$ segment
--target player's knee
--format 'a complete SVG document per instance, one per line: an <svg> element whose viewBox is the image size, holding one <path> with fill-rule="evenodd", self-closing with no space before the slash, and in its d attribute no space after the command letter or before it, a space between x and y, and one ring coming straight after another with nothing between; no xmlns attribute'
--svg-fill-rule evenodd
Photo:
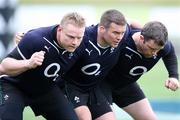
<svg viewBox="0 0 180 120"><path fill-rule="evenodd" d="M82 106L75 108L75 111L77 115L79 120L92 120L92 118L91 113L88 107L86 106Z"/></svg>

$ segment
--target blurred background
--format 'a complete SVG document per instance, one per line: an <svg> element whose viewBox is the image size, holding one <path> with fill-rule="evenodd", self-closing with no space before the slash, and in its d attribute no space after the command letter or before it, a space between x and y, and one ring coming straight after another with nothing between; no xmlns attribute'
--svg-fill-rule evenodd
<svg viewBox="0 0 180 120"><path fill-rule="evenodd" d="M143 24L151 20L156 20L160 21L165 24L168 29L169 35L169 39L173 42L178 57L178 61L180 61L180 0L68 0L5 0L0 0L0 59L4 58L7 53L14 48L13 38L15 32L26 32L31 29L44 26L54 25L59 23L63 15L69 12L75 11L81 13L86 19L87 25L96 24L99 22L100 17L102 13L108 9L117 9L121 11L126 17L129 22L133 21L137 21ZM152 70L144 75L139 81L141 87L145 92L146 95L149 99L153 108L157 114L160 120L180 120L180 90L173 92L169 90L164 87L164 82L168 76L166 69L161 60ZM30 108L26 107L24 114L24 120L45 120L41 117L35 117ZM114 105L114 108L117 115L118 120L133 120L130 116Z"/></svg>

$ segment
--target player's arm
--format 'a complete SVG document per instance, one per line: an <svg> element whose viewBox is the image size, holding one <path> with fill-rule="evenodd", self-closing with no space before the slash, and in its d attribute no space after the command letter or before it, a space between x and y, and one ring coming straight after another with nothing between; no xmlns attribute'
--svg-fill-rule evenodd
<svg viewBox="0 0 180 120"><path fill-rule="evenodd" d="M169 44L170 50L166 56L164 58L163 56L163 61L166 67L169 74L169 78L165 81L165 87L167 87L167 88L172 90L175 91L180 87L180 84L178 78L179 80L178 67L177 56L176 56L173 45L171 43Z"/></svg>
<svg viewBox="0 0 180 120"><path fill-rule="evenodd" d="M36 52L32 55L30 59L20 60L19 60L12 58L8 57L2 60L0 67L0 71L2 75L3 74L14 76L26 71L30 69L36 68L37 66L41 66L43 62L44 58L44 56L45 52L43 51L39 51L41 52Z"/></svg>
<svg viewBox="0 0 180 120"><path fill-rule="evenodd" d="M1 63L1 70L2 74L11 75L16 75L21 73L31 68L29 66L28 64L28 60L17 60L13 58L5 58Z"/></svg>

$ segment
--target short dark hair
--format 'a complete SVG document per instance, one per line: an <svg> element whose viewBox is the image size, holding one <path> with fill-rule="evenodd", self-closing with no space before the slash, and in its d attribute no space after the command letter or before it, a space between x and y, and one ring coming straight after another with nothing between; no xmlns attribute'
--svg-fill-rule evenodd
<svg viewBox="0 0 180 120"><path fill-rule="evenodd" d="M152 21L147 23L146 23L142 29L141 34L142 36L143 34L144 38L145 41L154 40L155 42L156 43L161 46L164 46L168 39L168 32L166 27L165 26L165 25L158 21Z"/></svg>
<svg viewBox="0 0 180 120"><path fill-rule="evenodd" d="M119 11L114 9L110 9L110 10L105 11L101 17L99 25L106 27L104 28L109 28L111 23L114 23L118 25L125 25L127 23L125 18L123 14Z"/></svg>

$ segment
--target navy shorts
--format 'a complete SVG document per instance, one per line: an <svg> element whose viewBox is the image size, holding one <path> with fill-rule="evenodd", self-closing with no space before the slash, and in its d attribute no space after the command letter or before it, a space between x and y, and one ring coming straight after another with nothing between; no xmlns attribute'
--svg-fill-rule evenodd
<svg viewBox="0 0 180 120"><path fill-rule="evenodd" d="M143 99L146 98L142 90L139 85L135 82L135 83L130 84L127 86L121 89L119 89L113 90L112 94L113 102L117 104L118 106L122 108L134 103Z"/></svg>
<svg viewBox="0 0 180 120"><path fill-rule="evenodd" d="M0 82L0 119L3 120L22 120L23 118L23 111L25 107L25 104L23 94L15 87L9 84Z"/></svg>
<svg viewBox="0 0 180 120"><path fill-rule="evenodd" d="M84 91L80 89L76 86L72 84L66 84L65 91L68 98L72 103L75 109L76 108L80 106L84 106L82 105L88 106L89 110L90 109L93 119L97 118L98 117L99 117L104 114L112 111L112 110L109 103L107 99L104 95L101 90L98 86L95 87L90 90L86 91Z"/></svg>
<svg viewBox="0 0 180 120"><path fill-rule="evenodd" d="M114 103L113 102L117 104L118 106L122 108L134 103L143 99L146 98L142 90L139 85L135 82L128 85L122 88L119 88L113 89L112 86L111 86L105 82L104 82L101 87L101 88L103 91L103 92L106 96L110 104Z"/></svg>
<svg viewBox="0 0 180 120"><path fill-rule="evenodd" d="M36 97L32 97L28 96L21 92L18 88L13 85L9 83L2 83L1 81L0 86L0 111L0 116L1 120L11 119L12 120L22 120L23 112L25 106L30 106L34 112L36 116L41 115L48 120L78 120L78 119L73 109L73 107L67 99L59 88L59 87L55 85L49 92L43 95Z"/></svg>

